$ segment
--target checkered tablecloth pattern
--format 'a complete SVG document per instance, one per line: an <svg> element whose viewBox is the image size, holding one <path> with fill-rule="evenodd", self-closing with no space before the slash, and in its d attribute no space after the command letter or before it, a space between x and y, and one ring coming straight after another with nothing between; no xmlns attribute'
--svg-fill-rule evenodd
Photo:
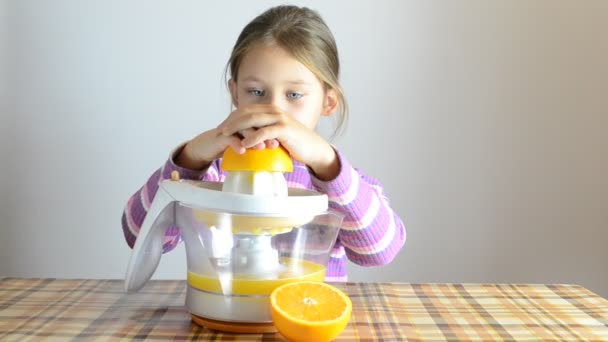
<svg viewBox="0 0 608 342"><path fill-rule="evenodd" d="M608 301L584 288L574 285L457 284L357 283L334 284L345 291L353 301L353 314L347 327L336 341L426 341L455 340L474 341L478 340L497 341L544 340L557 341L608 341ZM125 340L144 339L159 340L268 341L285 341L279 334L244 335L215 332L191 323L190 316L184 305L186 281L151 281L137 294L125 294L122 280L83 280L6 278L0 280L0 341Z"/></svg>

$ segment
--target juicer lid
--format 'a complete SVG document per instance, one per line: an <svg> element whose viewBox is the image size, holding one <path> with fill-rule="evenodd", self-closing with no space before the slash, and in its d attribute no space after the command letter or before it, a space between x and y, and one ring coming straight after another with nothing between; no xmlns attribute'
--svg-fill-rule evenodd
<svg viewBox="0 0 608 342"><path fill-rule="evenodd" d="M242 193L222 192L222 183L185 180L165 180L160 182L158 190L142 224L131 255L125 279L125 290L132 292L141 289L152 276L158 265L163 252L163 246L166 230L176 224L177 204L199 210L240 215L246 215L296 217L314 216L326 212L328 208L328 200L327 195L304 189L288 188L288 197L256 196Z"/></svg>

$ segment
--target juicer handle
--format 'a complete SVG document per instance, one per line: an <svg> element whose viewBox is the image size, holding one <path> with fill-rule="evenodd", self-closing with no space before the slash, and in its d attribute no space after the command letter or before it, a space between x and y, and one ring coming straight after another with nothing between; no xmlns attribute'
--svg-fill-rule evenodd
<svg viewBox="0 0 608 342"><path fill-rule="evenodd" d="M161 186L165 182L161 182L151 205L142 224L134 245L127 270L124 287L127 292L135 292L142 288L151 277L159 264L162 255L164 238L167 229L171 226L175 224L175 198Z"/></svg>

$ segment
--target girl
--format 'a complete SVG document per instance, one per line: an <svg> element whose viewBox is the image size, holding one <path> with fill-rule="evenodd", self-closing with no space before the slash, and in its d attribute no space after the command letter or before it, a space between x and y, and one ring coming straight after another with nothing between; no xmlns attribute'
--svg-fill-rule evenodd
<svg viewBox="0 0 608 342"><path fill-rule="evenodd" d="M223 182L226 174L220 170L221 156L225 148L232 148L238 153L244 153L246 149L275 148L280 144L288 150L294 162L294 172L284 174L289 186L315 190L328 195L330 208L346 215L328 264L326 281L346 281L346 258L359 265L368 266L384 265L390 262L403 246L406 234L402 221L390 207L381 185L374 179L353 168L346 157L314 131L321 116L328 116L338 111L340 117L337 132L346 119L346 104L342 90L338 82L339 68L338 52L333 35L320 16L310 9L291 6L279 6L267 10L248 24L239 35L227 65L231 77L228 84L235 110L218 126L202 133L176 149L165 164L151 176L147 183L129 199L122 218L122 227L127 242L132 248L142 223L158 188L159 181L169 178L172 171L177 170L181 178ZM165 236L164 251L172 250L180 240L179 227L171 227Z"/></svg>

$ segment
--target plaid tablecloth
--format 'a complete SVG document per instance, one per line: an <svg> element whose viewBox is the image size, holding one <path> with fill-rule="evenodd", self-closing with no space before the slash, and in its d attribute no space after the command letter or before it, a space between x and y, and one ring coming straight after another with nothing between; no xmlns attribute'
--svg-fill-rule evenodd
<svg viewBox="0 0 608 342"><path fill-rule="evenodd" d="M470 340L573 340L608 341L608 301L584 288L576 285L455 284L359 283L335 284L349 295L353 303L353 314L348 326L336 341ZM151 281L137 294L125 294L122 280L83 280L6 278L0 280L0 341L60 340L118 340L123 339L233 341L285 341L279 334L244 335L215 332L191 323L190 316L184 305L186 281Z"/></svg>

